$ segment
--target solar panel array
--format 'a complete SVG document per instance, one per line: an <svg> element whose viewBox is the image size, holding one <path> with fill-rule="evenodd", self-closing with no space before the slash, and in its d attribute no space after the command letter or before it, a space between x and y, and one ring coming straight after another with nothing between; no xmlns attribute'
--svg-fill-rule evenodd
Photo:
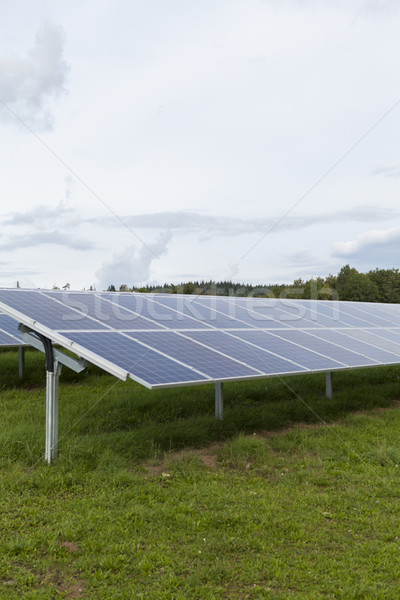
<svg viewBox="0 0 400 600"><path fill-rule="evenodd" d="M122 379L129 377L151 388L230 380L254 379L269 376L374 366L400 363L400 305L366 303L201 296L104 292L75 292L1 289L0 294L0 309L12 317Z"/></svg>
<svg viewBox="0 0 400 600"><path fill-rule="evenodd" d="M23 342L22 337L18 329L18 323L12 318L8 315L0 312L0 347L17 347L27 345Z"/></svg>

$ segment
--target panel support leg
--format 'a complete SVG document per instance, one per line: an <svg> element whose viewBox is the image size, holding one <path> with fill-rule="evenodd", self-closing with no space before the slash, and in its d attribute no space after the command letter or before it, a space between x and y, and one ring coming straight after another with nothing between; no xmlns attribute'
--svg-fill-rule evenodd
<svg viewBox="0 0 400 600"><path fill-rule="evenodd" d="M326 397L330 399L331 399L333 394L332 379L332 372L326 372Z"/></svg>
<svg viewBox="0 0 400 600"><path fill-rule="evenodd" d="M215 418L218 420L223 420L223 412L224 408L223 403L223 383L221 382L216 382L215 385Z"/></svg>
<svg viewBox="0 0 400 600"><path fill-rule="evenodd" d="M22 345L18 348L19 364L19 378L22 379L25 375L25 349Z"/></svg>
<svg viewBox="0 0 400 600"><path fill-rule="evenodd" d="M59 386L59 378L62 366L58 361L54 361L54 367L53 371L47 370L46 377L46 425L45 448L45 459L48 464L50 464L57 458L58 446L58 408Z"/></svg>
<svg viewBox="0 0 400 600"><path fill-rule="evenodd" d="M61 370L61 364L54 357L53 346L51 340L42 335L37 333L38 338L42 341L46 358L46 421L45 444L45 461L49 464L57 457L58 443L58 399L59 377Z"/></svg>

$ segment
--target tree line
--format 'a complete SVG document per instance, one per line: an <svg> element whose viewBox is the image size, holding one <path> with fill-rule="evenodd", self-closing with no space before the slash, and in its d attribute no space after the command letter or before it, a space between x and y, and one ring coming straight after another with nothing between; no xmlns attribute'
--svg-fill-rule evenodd
<svg viewBox="0 0 400 600"><path fill-rule="evenodd" d="M339 300L391 303L400 303L400 274L399 269L375 269L363 274L349 265L344 265L336 275L330 274L326 277L317 277L306 280L301 278L297 279L291 284L277 283L265 285L256 285L239 283L231 281L190 281L179 284L149 285L138 287L121 284L117 290L127 292L131 291L147 293L158 293L239 296L267 297L301 299ZM108 291L117 291L116 287L112 284L108 287Z"/></svg>

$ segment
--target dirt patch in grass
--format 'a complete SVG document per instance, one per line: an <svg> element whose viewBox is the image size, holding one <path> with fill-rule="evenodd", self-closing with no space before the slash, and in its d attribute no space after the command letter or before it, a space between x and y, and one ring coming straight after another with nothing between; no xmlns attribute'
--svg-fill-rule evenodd
<svg viewBox="0 0 400 600"><path fill-rule="evenodd" d="M73 542L64 541L66 542L62 542L60 545L68 550L68 552L73 553L79 552L80 550L79 546Z"/></svg>
<svg viewBox="0 0 400 600"><path fill-rule="evenodd" d="M49 585L64 597L71 599L84 597L85 588L85 582L80 578L79 573L75 575L68 568L67 571L62 571L61 568L54 567L39 575L40 586L44 586ZM71 543L67 542L60 545L70 548ZM71 548L78 548L74 543ZM71 552L76 552L72 549Z"/></svg>
<svg viewBox="0 0 400 600"><path fill-rule="evenodd" d="M61 593L66 594L66 598L82 598L85 590L85 585L83 581L79 579L72 583L63 583L58 585L58 589Z"/></svg>
<svg viewBox="0 0 400 600"><path fill-rule="evenodd" d="M188 449L171 452L165 455L162 460L155 462L149 462L143 463L143 466L151 476L157 476L162 475L162 473L166 471L166 466L173 461L185 459L190 459L191 457L195 457L200 460L207 469L210 470L217 468L218 464L218 457L220 448L223 446L224 442L216 442L204 448L198 449Z"/></svg>

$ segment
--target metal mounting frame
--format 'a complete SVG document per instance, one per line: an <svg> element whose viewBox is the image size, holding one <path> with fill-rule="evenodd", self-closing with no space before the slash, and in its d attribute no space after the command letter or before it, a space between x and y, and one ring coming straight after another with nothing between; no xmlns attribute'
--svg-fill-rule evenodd
<svg viewBox="0 0 400 600"><path fill-rule="evenodd" d="M45 460L49 465L57 458L58 450L58 418L59 396L59 377L61 373L62 365L64 365L78 373L83 371L86 367L86 362L82 359L75 359L54 348L51 340L45 336L20 323L19 327L24 341L45 354L46 358L46 422L45 445Z"/></svg>

